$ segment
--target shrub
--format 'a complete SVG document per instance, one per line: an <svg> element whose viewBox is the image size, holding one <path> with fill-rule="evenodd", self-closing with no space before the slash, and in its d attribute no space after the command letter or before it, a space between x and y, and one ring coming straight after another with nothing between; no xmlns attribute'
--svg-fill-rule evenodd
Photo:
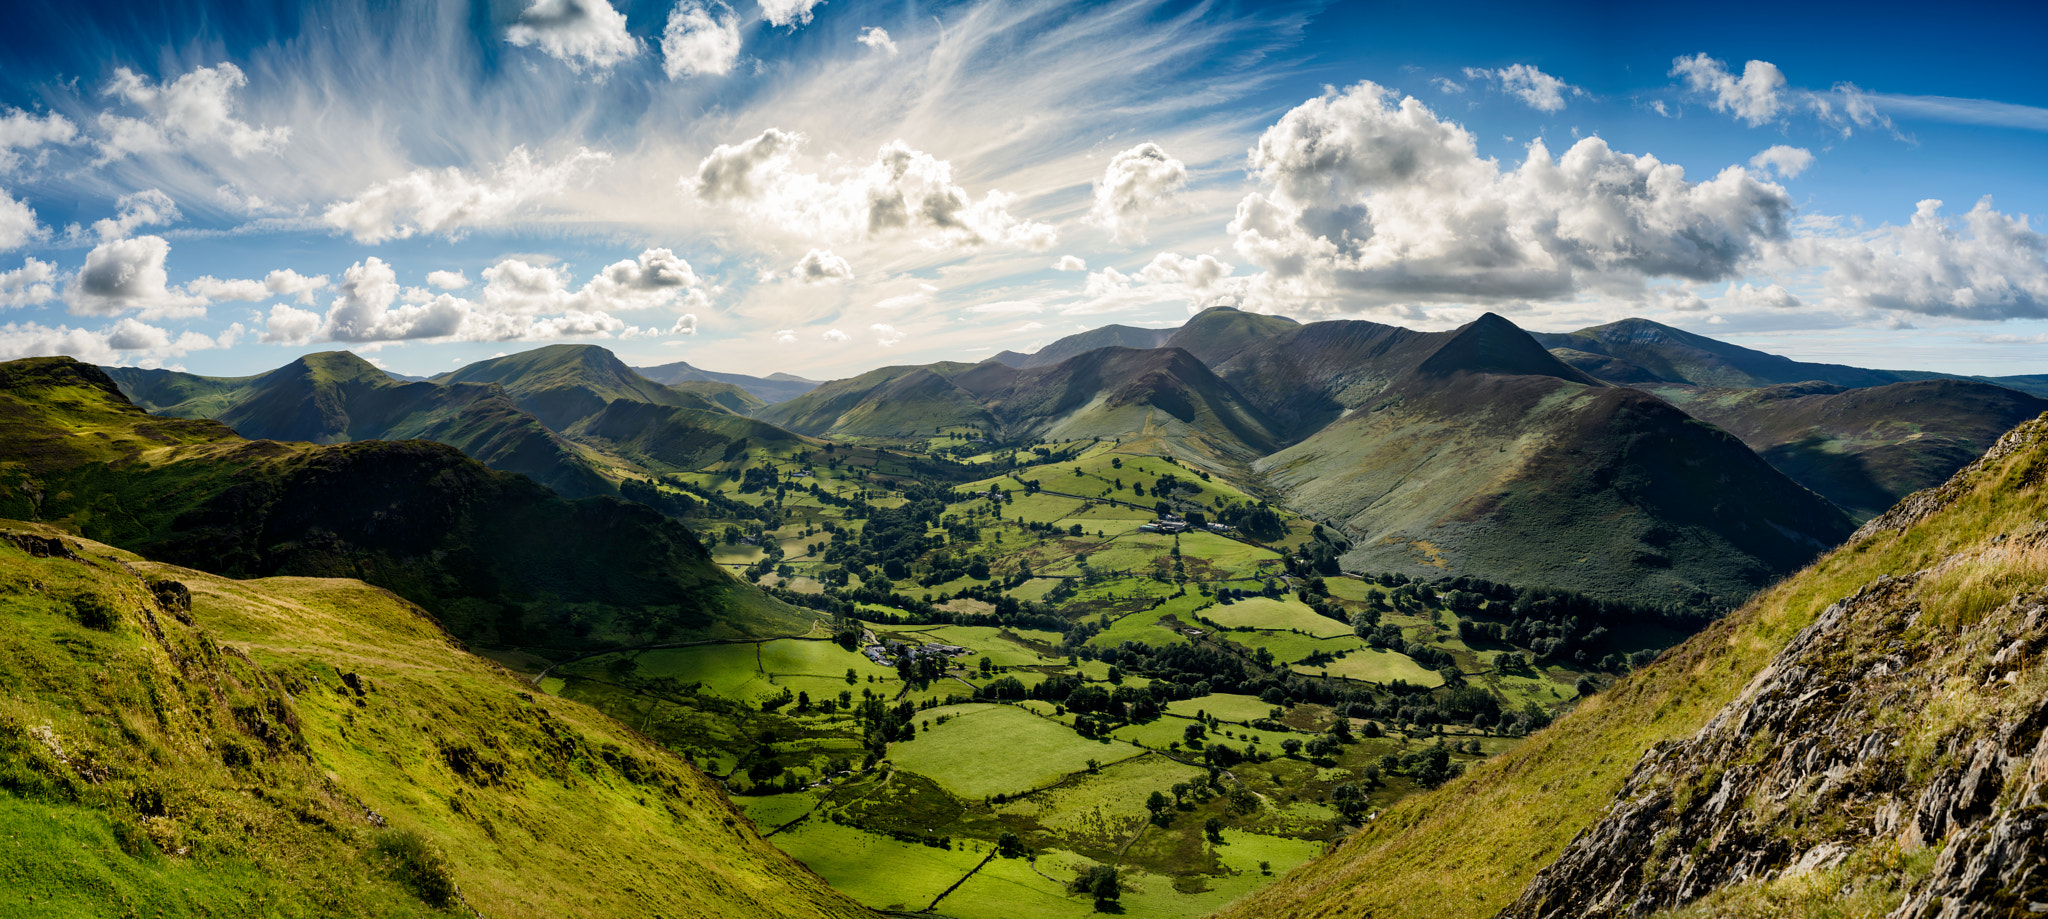
<svg viewBox="0 0 2048 919"><path fill-rule="evenodd" d="M435 908L447 908L457 901L459 892L446 859L419 834L408 830L386 830L378 833L373 843L372 855L390 877L412 890L422 901Z"/></svg>

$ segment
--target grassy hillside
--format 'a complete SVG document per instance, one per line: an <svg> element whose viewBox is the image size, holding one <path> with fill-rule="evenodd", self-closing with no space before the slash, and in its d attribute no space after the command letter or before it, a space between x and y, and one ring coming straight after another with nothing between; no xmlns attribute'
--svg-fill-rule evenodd
<svg viewBox="0 0 2048 919"><path fill-rule="evenodd" d="M1896 756L1909 762L1883 782L1948 775L1971 746L1947 743L1955 730L1996 730L2015 702L2039 697L2039 668L2011 687L1983 666L2006 642L2017 612L2032 636L2042 627L2035 598L2048 577L2037 547L2040 519L2048 513L2041 487L2048 462L2048 417L2023 426L1942 489L1915 495L1837 549L1613 688L1583 700L1575 711L1515 749L1433 793L1396 804L1331 854L1225 911L1230 917L1479 917L1495 915L1515 901L1532 879L1615 807L1645 757L1706 728L1751 686L1767 686L1766 667L1839 601L1873 608L1866 625L1886 632L1875 648L1823 647L1826 679L1902 672L1898 661L1871 668L1882 653L1903 653L1907 663L1929 654L1955 663L1930 672L1925 692L1977 686L1955 704L1929 700L1925 709L1883 693L1873 697L1886 737L1912 740ZM1971 815L1972 835L1931 863L1925 849L1881 847L1815 874L1775 881L1771 888L1727 888L1701 908L1706 915L1882 915L1924 874L1918 894L1969 897L1958 873L1983 851L1984 834L2011 825ZM1610 870L1654 877L1664 857L1704 856L1725 842L1789 860L1834 829L1873 826L1837 816L1815 791L1830 783L1854 801L1863 778L1807 785L1792 800L1763 794L1749 801L1740 787L1716 797L1711 780L1665 790L1651 807L1732 799L1763 817L1742 835L1718 837L1672 828L1654 839L1690 841L1609 861ZM1776 769L1790 759L1823 769L1841 761L1836 753L1802 743L1864 744L1866 734L1807 725L1789 733L1759 732L1750 741L1791 747L1757 746L1741 762ZM1798 694L1823 703L1821 714L1840 710L1841 695L1800 682ZM2024 747L2043 725L2036 716L2008 735L2013 746ZM1579 895L1597 898L1606 888L1586 885ZM1988 702L1986 690L2014 701ZM1744 779L1760 771L1742 764Z"/></svg>
<svg viewBox="0 0 2048 919"><path fill-rule="evenodd" d="M1105 347L1144 349L1160 347L1171 337L1175 329L1152 329L1112 324L1061 338L1029 355L1012 352L1004 352L996 357L999 362L1022 369L1053 365L1083 353Z"/></svg>
<svg viewBox="0 0 2048 919"><path fill-rule="evenodd" d="M551 652L659 639L781 633L806 629L811 619L719 571L690 530L644 506L602 497L569 502L526 478L490 470L449 447L421 441L355 443L329 446L244 441L216 422L157 418L130 404L99 369L58 357L0 363L0 516L45 521L158 558L240 578L286 574L360 577L423 605L466 640Z"/></svg>
<svg viewBox="0 0 2048 919"><path fill-rule="evenodd" d="M1569 333L1543 333L1536 336L1547 348L1565 348L1622 362L1666 382L1705 386L1746 388L1807 381L1821 381L1847 387L1863 387L1938 376L1934 374L1872 370L1841 365L1801 362L1709 338L1648 320L1630 318Z"/></svg>
<svg viewBox="0 0 2048 919"><path fill-rule="evenodd" d="M418 608L358 581L300 578L235 581L160 564L39 525L0 520L0 840L0 912L16 916L492 916L853 917L866 913L766 844L698 772L632 731L576 703L543 696L495 666L469 655Z"/></svg>
<svg viewBox="0 0 2048 919"><path fill-rule="evenodd" d="M1321 352L1296 346L1291 360L1280 355L1287 338L1225 369L1240 374L1293 383L1300 393L1320 383L1319 402L1300 402L1297 417L1313 417L1317 405L1357 399L1358 409L1308 439L1261 461L1257 467L1297 511L1345 526L1355 547L1344 560L1352 570L1397 571L1417 578L1461 574L1514 583L1542 584L1637 602L1711 609L1731 606L1847 535L1852 526L1841 512L1777 472L1733 438L1640 391L1602 386L1563 365L1505 320L1489 316L1453 333L1424 336L1383 328L1335 329ZM1382 360L1360 366L1348 357L1375 352Z"/></svg>
<svg viewBox="0 0 2048 919"><path fill-rule="evenodd" d="M1739 390L1650 387L1693 416L1733 433L1781 471L1863 519L1876 515L1909 493L1942 483L2017 424L2048 410L2048 400L1989 383L1954 380L1930 380L1851 389L1818 382Z"/></svg>
<svg viewBox="0 0 2048 919"><path fill-rule="evenodd" d="M581 420L598 413L611 401L623 399L654 404L705 410L724 410L700 394L681 392L636 373L607 350L593 345L553 345L472 364L434 378L435 383L495 383L505 388L519 406L539 418L550 430L562 432Z"/></svg>
<svg viewBox="0 0 2048 919"><path fill-rule="evenodd" d="M681 392L698 395L735 414L749 415L770 403L734 383L703 380L672 383L671 387Z"/></svg>
<svg viewBox="0 0 2048 919"><path fill-rule="evenodd" d="M775 450L800 447L807 443L803 437L771 424L730 414L658 405L622 399L608 404L603 410L576 423L567 432L581 441L603 445L605 450L649 469L664 471L700 468L709 464L737 457L751 449Z"/></svg>
<svg viewBox="0 0 2048 919"><path fill-rule="evenodd" d="M112 368L107 371L131 399L146 410L175 417L216 419L248 438L330 444L366 440L427 439L452 446L493 468L527 475L571 498L614 492L613 486L595 471L580 451L516 406L503 389L491 385L400 382L348 351L308 354L275 371L247 378L208 378L160 370Z"/></svg>
<svg viewBox="0 0 2048 919"><path fill-rule="evenodd" d="M852 437L896 437L938 432L945 428L971 428L992 433L1001 424L972 394L955 385L947 376L962 367L935 364L933 368L909 366L884 367L852 378L826 383L803 395L759 411L759 419L810 435Z"/></svg>
<svg viewBox="0 0 2048 919"><path fill-rule="evenodd" d="M1185 350L1206 365L1214 367L1269 338L1292 331L1301 326L1295 320L1280 316L1246 312L1228 307L1212 307L1197 314L1170 336L1161 346Z"/></svg>

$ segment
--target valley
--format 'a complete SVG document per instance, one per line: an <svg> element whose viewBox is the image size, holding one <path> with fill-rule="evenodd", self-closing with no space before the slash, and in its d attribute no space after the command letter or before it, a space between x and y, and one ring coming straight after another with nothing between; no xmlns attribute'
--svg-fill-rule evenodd
<svg viewBox="0 0 2048 919"><path fill-rule="evenodd" d="M1974 380L1722 388L1606 381L1497 316L1442 334L1361 323L1295 323L1210 310L1179 330L1110 330L1042 358L896 368L818 385L670 367L663 385L593 346L554 346L466 366L432 381L398 381L345 352L317 354L258 378L203 378L38 360L4 365L5 514L224 576L356 576L418 605L472 653L539 693L601 714L715 784L763 841L867 909L979 919L1077 917L1108 910L1163 917L1204 916L1316 872L1459 788L1561 742L1552 720L1584 723L1696 633L1713 636L1752 593L1845 538L1870 504L1837 504L1799 484L1884 457L1880 491L1947 474L2039 399ZM1834 465L1790 462L1772 445L1797 438ZM1466 833L1522 818L1503 801Z"/></svg>

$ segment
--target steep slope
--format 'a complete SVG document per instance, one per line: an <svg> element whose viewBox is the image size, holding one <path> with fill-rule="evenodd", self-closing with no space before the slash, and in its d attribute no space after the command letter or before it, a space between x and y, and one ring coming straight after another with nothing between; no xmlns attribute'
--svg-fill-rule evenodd
<svg viewBox="0 0 2048 919"><path fill-rule="evenodd" d="M971 365L940 364L929 367L899 366L881 368L847 379L825 383L802 396L767 407L756 414L761 420L809 435L886 437L928 435L945 428L970 428L994 432L1000 424L970 393L955 385L948 375Z"/></svg>
<svg viewBox="0 0 2048 919"><path fill-rule="evenodd" d="M503 389L486 384L401 383L349 351L309 354L271 373L245 378L208 378L157 370L107 369L126 395L146 410L176 417L217 419L249 438L330 444L362 440L426 439L453 446L492 468L527 475L572 499L615 491L572 446L516 406Z"/></svg>
<svg viewBox="0 0 2048 919"><path fill-rule="evenodd" d="M0 912L12 916L494 916L852 917L869 915L763 841L703 775L631 730L575 703L543 695L495 666L468 654L417 607L358 581L298 578L235 581L161 564L39 525L0 521L0 838L6 839Z"/></svg>
<svg viewBox="0 0 2048 919"><path fill-rule="evenodd" d="M1909 493L1939 484L1977 457L2011 427L2048 410L2048 400L1996 385L1972 381L1930 380L1851 389L1822 383L1800 383L1751 389L1659 390L1660 394L1693 416L1729 431L1789 476L1865 520L1881 512Z"/></svg>
<svg viewBox="0 0 2048 919"><path fill-rule="evenodd" d="M1061 338L1028 355L1005 351L993 359L1021 370L1052 365L1086 352L1106 347L1148 349L1163 346L1176 329L1151 329L1112 324Z"/></svg>
<svg viewBox="0 0 2048 919"><path fill-rule="evenodd" d="M1199 313L1178 329L1159 346L1178 348L1186 351L1208 366L1215 367L1262 341L1301 327L1295 320L1280 316L1251 313L1228 307L1212 307Z"/></svg>
<svg viewBox="0 0 2048 919"><path fill-rule="evenodd" d="M649 367L630 368L640 375L656 382L680 388L689 383L711 383L728 384L737 387L765 404L773 404L791 399L818 386L819 382L783 373L777 373L762 377L703 370L685 362L677 362Z"/></svg>
<svg viewBox="0 0 2048 919"><path fill-rule="evenodd" d="M1438 791L1393 805L1334 852L1229 909L1230 917L1640 915L1696 899L1698 916L2017 916L2044 896L2040 817L2047 783L2048 670L2023 664L2048 644L2048 493L2048 416L2019 426L1943 487L1916 494L1858 531L1847 543L1617 685L1581 701L1576 710L1513 750Z"/></svg>
<svg viewBox="0 0 2048 919"><path fill-rule="evenodd" d="M668 385L680 392L698 395L710 401L722 409L740 415L750 415L770 403L734 383L700 380L679 382Z"/></svg>
<svg viewBox="0 0 2048 919"><path fill-rule="evenodd" d="M62 357L0 363L0 516L46 521L163 560L233 577L297 575L359 577L423 605L465 640L553 654L572 649L666 639L802 632L812 619L717 569L689 529L643 506L602 496L569 502L528 479L491 470L446 446L420 441L374 441L327 446L242 440L218 422L153 417L128 402L100 370Z"/></svg>
<svg viewBox="0 0 2048 919"><path fill-rule="evenodd" d="M718 411L724 410L701 395L683 393L636 373L608 350L592 345L554 345L475 363L433 378L435 383L494 383L506 388L519 407L531 413L552 431L563 432L579 421L601 412L610 401L625 399L653 404Z"/></svg>
<svg viewBox="0 0 2048 919"><path fill-rule="evenodd" d="M978 398L1001 421L1006 436L1048 440L1091 438L1157 438L1160 445L1181 455L1213 461L1244 462L1271 450L1277 441L1259 413L1237 392L1192 355L1178 348L1169 347L1146 350L1101 347L1051 366L1017 370L990 360L954 376L951 382Z"/></svg>
<svg viewBox="0 0 2048 919"><path fill-rule="evenodd" d="M1604 386L1563 365L1509 321L1490 314L1453 333L1422 335L1379 327L1331 330L1342 346L1310 351L1291 364L1269 354L1225 368L1267 370L1307 388L1320 381L1326 406L1345 393L1362 407L1256 466L1299 512L1345 527L1356 547L1343 559L1348 568L1432 577L1455 572L1509 583L1548 585L1617 599L1706 609L1727 608L1841 539L1853 526L1838 509L1786 478L1733 438L1638 390ZM1376 366L1323 375L1332 354L1380 353Z"/></svg>
<svg viewBox="0 0 2048 919"><path fill-rule="evenodd" d="M722 460L733 459L749 449L793 447L805 442L801 436L766 422L738 416L619 399L607 405L601 412L577 422L567 433L582 440L602 444L606 450L651 468L691 470Z"/></svg>
<svg viewBox="0 0 2048 919"><path fill-rule="evenodd" d="M1745 388L1818 380L1846 387L1864 387L1939 376L1931 373L1881 371L1831 364L1801 362L1709 338L1648 320L1632 318L1568 333L1539 333L1534 336L1548 348L1567 348L1620 361L1667 382L1704 386Z"/></svg>

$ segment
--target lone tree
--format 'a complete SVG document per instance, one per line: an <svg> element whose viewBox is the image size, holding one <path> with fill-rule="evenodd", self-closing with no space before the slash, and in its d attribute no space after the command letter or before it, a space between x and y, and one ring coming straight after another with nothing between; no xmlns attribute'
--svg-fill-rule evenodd
<svg viewBox="0 0 2048 919"><path fill-rule="evenodd" d="M1107 907L1117 901L1122 893L1117 870L1110 866L1096 864L1076 878L1071 887L1074 892L1090 894L1094 897L1096 908L1100 911L1107 911Z"/></svg>
<svg viewBox="0 0 2048 919"><path fill-rule="evenodd" d="M1153 791L1146 801L1146 808L1150 812L1152 821L1163 825L1165 812L1172 806L1172 802L1163 794L1158 791Z"/></svg>

